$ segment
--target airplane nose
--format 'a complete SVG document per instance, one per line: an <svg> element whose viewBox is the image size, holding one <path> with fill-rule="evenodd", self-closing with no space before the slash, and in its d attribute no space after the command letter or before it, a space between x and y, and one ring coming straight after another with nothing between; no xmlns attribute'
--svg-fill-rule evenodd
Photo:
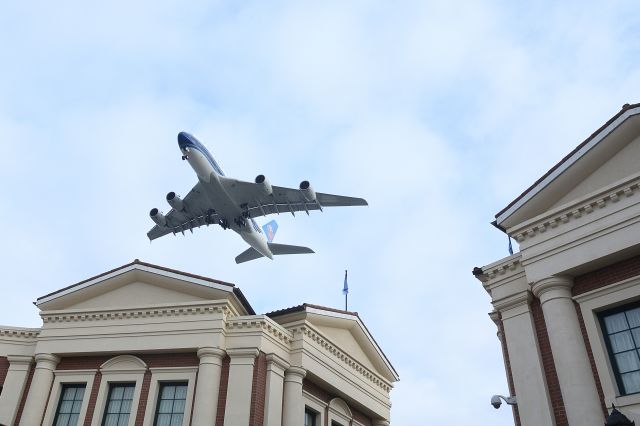
<svg viewBox="0 0 640 426"><path fill-rule="evenodd" d="M191 143L189 134L185 132L180 132L178 135L178 143L181 150L185 150L186 147Z"/></svg>

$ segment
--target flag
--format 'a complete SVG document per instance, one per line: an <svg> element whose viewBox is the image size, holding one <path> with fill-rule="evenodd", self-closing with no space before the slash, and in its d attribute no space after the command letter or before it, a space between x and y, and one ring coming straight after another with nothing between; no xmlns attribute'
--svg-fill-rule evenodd
<svg viewBox="0 0 640 426"><path fill-rule="evenodd" d="M342 291L344 295L347 295L349 292L347 278L347 270L345 270L344 284L343 289Z"/></svg>
<svg viewBox="0 0 640 426"><path fill-rule="evenodd" d="M510 255L513 255L513 251L512 244L510 236L508 236L508 250Z"/></svg>

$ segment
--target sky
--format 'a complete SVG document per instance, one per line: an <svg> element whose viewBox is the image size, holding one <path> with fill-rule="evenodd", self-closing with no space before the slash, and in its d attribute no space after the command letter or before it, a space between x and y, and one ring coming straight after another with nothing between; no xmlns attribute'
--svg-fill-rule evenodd
<svg viewBox="0 0 640 426"><path fill-rule="evenodd" d="M640 18L635 1L330 1L115 1L96 3L76 1L4 2L0 7L0 221L4 226L0 247L0 325L38 327L42 323L32 302L42 295L137 259L237 284L259 314L307 302L341 309L343 270L349 269L349 309L357 311L401 376L392 393L392 425L403 426L455 423L513 425L511 410L491 408L490 395L509 393L496 328L489 318L490 299L470 270L508 255L506 236L489 224L495 214L626 104L640 101ZM226 174L247 181L262 173L275 185L294 187L308 179L317 191L365 197L369 207L325 209L324 213L276 217L280 227L275 242L311 246L317 254L263 259L236 266L233 258L247 247L234 233L211 228L149 242L145 234L153 225L147 214L153 206L168 211L164 195L171 190L185 196L197 180L191 168L182 160L175 136L182 130L192 133L208 147Z"/></svg>

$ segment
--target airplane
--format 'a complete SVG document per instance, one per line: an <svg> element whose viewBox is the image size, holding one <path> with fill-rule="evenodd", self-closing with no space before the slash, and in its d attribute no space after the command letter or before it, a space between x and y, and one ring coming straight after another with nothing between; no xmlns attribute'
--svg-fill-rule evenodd
<svg viewBox="0 0 640 426"><path fill-rule="evenodd" d="M276 255L314 253L309 247L272 243L274 232L270 229L268 238L264 237L260 228L254 219L257 217L290 212L294 217L296 212L323 211L323 207L354 206L364 206L369 205L365 199L316 192L308 181L302 181L297 189L272 185L264 175L258 175L253 182L242 181L226 176L214 158L204 145L193 136L182 131L178 135L178 143L183 159L188 162L197 175L198 182L183 199L174 192L169 192L165 198L172 209L165 215L156 208L151 209L150 217L156 224L147 234L150 241L168 234L185 233L186 229L193 233L193 228L216 224L225 230L230 229L239 234L250 247L235 258L237 264L264 257L271 259Z"/></svg>

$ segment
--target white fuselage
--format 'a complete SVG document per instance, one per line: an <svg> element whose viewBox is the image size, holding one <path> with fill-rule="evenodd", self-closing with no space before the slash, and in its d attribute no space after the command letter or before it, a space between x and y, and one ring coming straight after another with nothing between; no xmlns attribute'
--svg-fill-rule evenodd
<svg viewBox="0 0 640 426"><path fill-rule="evenodd" d="M216 213L224 222L226 226L239 234L244 241L261 254L273 260L273 255L263 235L254 228L250 218L243 218L243 209L226 191L222 182L225 178L216 162L206 148L196 140L185 135L180 144L180 148L183 154L183 158L187 160L197 175L205 190L205 194L213 206L216 206Z"/></svg>

